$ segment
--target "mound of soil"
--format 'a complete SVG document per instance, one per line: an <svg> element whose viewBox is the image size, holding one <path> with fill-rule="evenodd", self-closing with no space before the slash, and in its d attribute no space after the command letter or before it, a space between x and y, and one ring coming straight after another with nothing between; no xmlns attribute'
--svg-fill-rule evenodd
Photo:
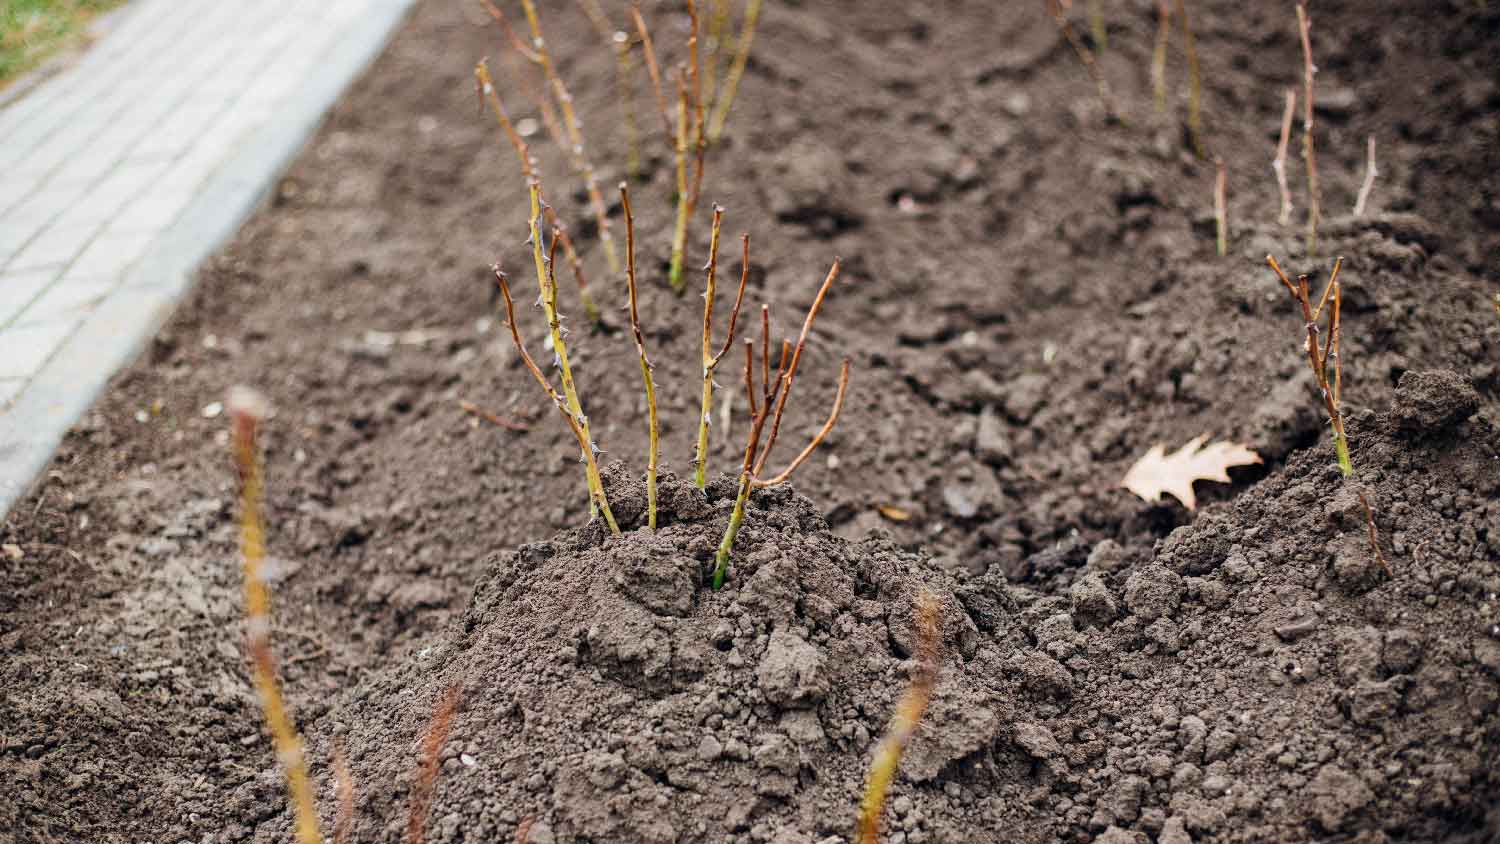
<svg viewBox="0 0 1500 844"><path fill-rule="evenodd" d="M529 818L530 841L799 842L846 840L870 754L911 671L911 606L921 587L943 597L946 656L934 703L905 760L892 809L893 841L1279 841L1323 837L1432 840L1456 828L1482 826L1500 743L1500 632L1495 601L1500 579L1474 573L1500 549L1500 478L1486 466L1500 450L1500 431L1472 415L1478 396L1450 371L1407 375L1395 414L1355 420L1360 476L1400 572L1392 581L1371 542L1355 486L1342 485L1328 448L1310 449L1233 503L1217 505L1134 559L1108 540L1088 550L1066 595L1012 585L998 572L963 580L878 534L853 542L834 535L808 500L784 490L756 495L737 548L733 583L717 594L704 586L734 490L727 476L703 492L670 476L663 481L663 528L609 537L596 525L492 557L466 612L440 644L363 682L331 716L366 789L408 782L424 721L447 686L460 685L465 704L448 745L431 821L433 841L507 840ZM406 823L403 800L371 801L357 823L360 840L387 840ZM616 464L607 475L623 526L640 526L640 486Z"/></svg>
<svg viewBox="0 0 1500 844"><path fill-rule="evenodd" d="M734 479L727 476L703 491L668 474L661 479L661 527L608 537L596 524L490 558L467 612L440 645L363 683L333 715L333 731L347 742L355 778L376 787L408 779L412 743L439 695L453 683L463 689L464 711L457 718L432 819L433 841L509 840L521 818L534 818L530 841L807 841L846 825L861 789L866 750L908 682L913 600L924 585L942 595L946 645L957 658L948 660L938 707L943 726L912 746L906 771L933 791L910 805L926 829L949 839L983 821L980 805L949 806L941 788L948 768L985 749L1013 713L969 667L981 637L951 592L948 576L925 556L901 550L883 537L851 542L832 534L812 503L782 487L753 495L736 547L731 583L717 593L706 587L718 538L733 502ZM622 528L640 528L644 503L640 483L615 464L605 474ZM363 840L383 840L407 821L403 801L383 801L357 823Z"/></svg>

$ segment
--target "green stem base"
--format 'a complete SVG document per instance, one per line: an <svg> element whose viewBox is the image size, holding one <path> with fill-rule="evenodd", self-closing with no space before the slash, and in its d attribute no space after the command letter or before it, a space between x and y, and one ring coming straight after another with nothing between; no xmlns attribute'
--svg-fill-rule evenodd
<svg viewBox="0 0 1500 844"><path fill-rule="evenodd" d="M712 589L716 591L720 589L727 577L728 564L730 559L733 545L743 521L745 504L751 489L751 480L748 472L741 475L740 484L735 503L725 534L716 553L716 566L712 581Z"/></svg>
<svg viewBox="0 0 1500 844"><path fill-rule="evenodd" d="M1339 467L1343 477L1348 478L1353 475L1352 463L1350 458L1347 439L1343 434L1335 434L1334 441L1335 449Z"/></svg>

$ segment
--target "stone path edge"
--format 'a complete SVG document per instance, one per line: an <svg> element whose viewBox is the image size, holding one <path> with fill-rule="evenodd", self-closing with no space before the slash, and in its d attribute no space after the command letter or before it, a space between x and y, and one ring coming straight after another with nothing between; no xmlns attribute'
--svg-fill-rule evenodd
<svg viewBox="0 0 1500 844"><path fill-rule="evenodd" d="M0 520L35 487L66 433L95 402L114 375L136 359L192 285L203 262L223 245L259 206L343 92L374 61L406 15L415 0L385 0L373 7L321 62L320 72L309 78L278 119L248 137L197 195L177 223L154 242L122 284L104 300L33 378L0 419L0 480Z"/></svg>

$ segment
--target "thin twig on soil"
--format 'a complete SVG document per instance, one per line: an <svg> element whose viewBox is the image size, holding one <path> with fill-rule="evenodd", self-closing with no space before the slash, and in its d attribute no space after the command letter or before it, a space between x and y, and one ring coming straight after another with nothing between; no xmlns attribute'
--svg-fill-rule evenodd
<svg viewBox="0 0 1500 844"><path fill-rule="evenodd" d="M903 752L918 726L936 687L941 661L941 621L938 601L932 593L924 589L918 597L914 610L915 656L917 663L908 688L895 711L885 736L877 747L866 783L855 836L857 844L877 844L881 817L889 787L897 772Z"/></svg>
<svg viewBox="0 0 1500 844"><path fill-rule="evenodd" d="M1367 163L1365 175L1354 206L1353 213L1355 217L1363 217L1366 211L1368 200L1378 174L1376 163L1376 140L1374 135L1369 135L1367 141Z"/></svg>
<svg viewBox="0 0 1500 844"><path fill-rule="evenodd" d="M1314 77L1317 69L1313 62L1310 38L1310 21L1305 4L1299 2L1296 7L1300 39L1303 52L1304 66L1304 81L1303 126L1304 134L1303 155L1305 163L1308 192L1308 210L1306 240L1306 251L1309 258L1315 254L1317 242L1317 231L1320 215L1321 192L1316 162L1314 136Z"/></svg>
<svg viewBox="0 0 1500 844"><path fill-rule="evenodd" d="M649 435L647 477L648 527L654 531L657 526L657 483L659 448L659 436L658 415L653 370L646 351L638 313L638 289L636 276L635 243L632 211L627 184L621 181L619 188L626 226L626 271L631 329L638 354L647 402Z"/></svg>
<svg viewBox="0 0 1500 844"><path fill-rule="evenodd" d="M1373 515L1373 511L1364 492L1359 490L1358 495L1366 516L1370 545L1388 577L1394 578L1393 570L1379 545L1378 534Z"/></svg>
<svg viewBox="0 0 1500 844"><path fill-rule="evenodd" d="M1279 224L1284 226L1288 224L1293 210L1293 203L1287 180L1285 167L1292 126L1294 118L1297 95L1295 87L1288 87L1285 92L1285 102L1277 151L1272 163L1272 168L1276 177L1280 198Z"/></svg>
<svg viewBox="0 0 1500 844"><path fill-rule="evenodd" d="M265 534L262 513L263 483L258 444L258 428L270 410L266 399L251 389L240 387L232 390L226 402L232 425L232 445L240 484L240 540L246 621L245 636L252 666L252 677L285 779L294 814L298 844L323 844L302 741L287 712L277 679L275 659L270 642L271 631L269 573L265 560Z"/></svg>
<svg viewBox="0 0 1500 844"><path fill-rule="evenodd" d="M424 844L426 824L430 810L441 765L441 750L447 739L460 701L461 686L456 683L447 689L437 702L421 741L421 752L410 800L407 830L407 844Z"/></svg>
<svg viewBox="0 0 1500 844"><path fill-rule="evenodd" d="M515 432L524 432L530 430L530 424L507 419L482 408L467 400L458 400L461 410L498 427Z"/></svg>

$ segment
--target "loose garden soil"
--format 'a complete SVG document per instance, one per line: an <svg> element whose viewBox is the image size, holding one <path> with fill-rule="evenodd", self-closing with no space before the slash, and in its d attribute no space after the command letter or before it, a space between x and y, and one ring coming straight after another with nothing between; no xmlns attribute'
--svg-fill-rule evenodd
<svg viewBox="0 0 1500 844"><path fill-rule="evenodd" d="M1042 4L768 4L726 142L710 152L704 199L726 206L726 232L752 234L750 303L769 302L779 334L790 333L835 254L845 262L805 357L785 437L799 441L821 424L845 352L855 368L840 426L789 488L756 494L725 591L703 584L733 488L664 479L662 530L641 529L645 413L634 349L572 178L538 133L554 201L582 245L609 328L591 331L564 287L575 364L625 536L608 537L589 517L575 445L522 369L496 316L489 265L498 258L524 285L525 194L513 157L473 97L472 63L487 53L514 111L526 112L508 52L481 8L426 0L139 360L117 377L0 533L0 827L19 841L289 841L283 789L242 657L233 473L218 404L230 384L257 384L278 410L265 427L270 545L279 562L274 634L290 704L309 741L326 822L334 809L327 759L335 741L347 747L358 786L356 841L400 841L421 731L444 689L462 689L428 827L431 841L507 841L528 821L531 842L847 841L871 751L911 673L911 605L922 587L941 597L945 649L937 694L895 784L887 841L1500 841L1500 401L1500 320L1490 305L1500 253L1500 90L1490 59L1500 11L1470 2L1313 3L1325 219L1317 258L1305 255L1300 224L1278 227L1271 169L1284 91L1301 73L1290 4L1193 3L1205 88L1205 141L1229 168L1230 255L1214 256L1211 166L1190 155L1180 119L1154 116L1149 76L1155 2L1111 3L1103 68L1129 122L1112 124ZM642 315L661 398L667 467L688 475L697 413L700 299L664 288L672 165L644 87L636 116L647 138L649 182L634 188L643 263ZM1262 261L1268 252L1318 280L1344 255L1343 385L1357 479L1341 482L1300 346L1301 317ZM1116 484L1137 455L1205 433L1250 444L1266 458L1222 486L1199 485L1200 510L1141 502ZM578 9L563 3L544 19L609 185L625 160L612 58ZM1370 132L1379 137L1380 171L1368 217L1349 217ZM744 402L715 431L714 469L732 471ZM674 56L686 18L648 3L660 48ZM461 412L461 399L530 426L511 432ZM1369 497L1389 575L1372 547L1356 489ZM540 314L522 308L524 335L541 349ZM1168 69L1176 100L1187 73L1175 51ZM1300 162L1289 167L1301 217Z"/></svg>

